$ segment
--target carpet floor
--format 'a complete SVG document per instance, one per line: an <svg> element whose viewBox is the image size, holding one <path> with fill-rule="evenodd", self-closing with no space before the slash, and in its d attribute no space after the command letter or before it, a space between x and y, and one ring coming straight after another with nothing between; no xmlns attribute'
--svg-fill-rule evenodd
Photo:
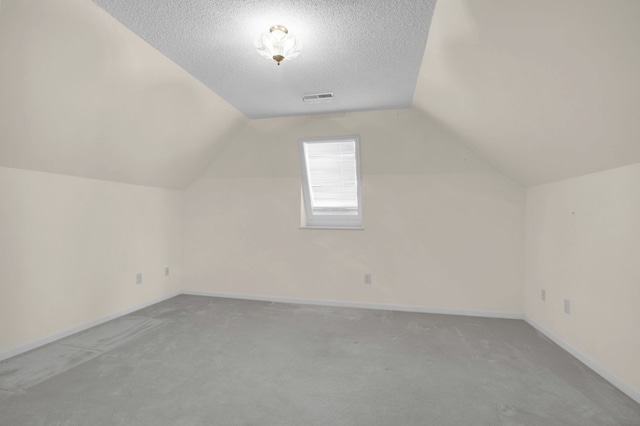
<svg viewBox="0 0 640 426"><path fill-rule="evenodd" d="M263 302L181 295L10 359L0 362L0 424L10 426L33 425L244 425L268 426L359 425L373 426L410 425L461 426L465 425L602 426L640 426L640 406L521 320L496 319Z"/></svg>

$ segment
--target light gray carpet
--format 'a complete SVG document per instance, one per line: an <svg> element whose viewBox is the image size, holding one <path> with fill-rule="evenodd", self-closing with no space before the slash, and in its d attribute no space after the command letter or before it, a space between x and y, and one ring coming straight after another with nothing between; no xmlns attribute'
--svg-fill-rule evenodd
<svg viewBox="0 0 640 426"><path fill-rule="evenodd" d="M531 425L542 426L565 425L640 425L640 406L522 321L271 303L189 296L180 296L0 363L0 425L266 425L386 425Z"/></svg>

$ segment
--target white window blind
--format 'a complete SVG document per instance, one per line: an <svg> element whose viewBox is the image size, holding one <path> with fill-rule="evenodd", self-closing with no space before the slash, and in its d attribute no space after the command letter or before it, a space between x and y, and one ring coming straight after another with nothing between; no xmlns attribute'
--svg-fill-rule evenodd
<svg viewBox="0 0 640 426"><path fill-rule="evenodd" d="M362 227L362 220L360 200L359 157L358 137L345 137L325 140L309 140L300 142L303 178L303 194L306 219L309 226L339 227Z"/></svg>

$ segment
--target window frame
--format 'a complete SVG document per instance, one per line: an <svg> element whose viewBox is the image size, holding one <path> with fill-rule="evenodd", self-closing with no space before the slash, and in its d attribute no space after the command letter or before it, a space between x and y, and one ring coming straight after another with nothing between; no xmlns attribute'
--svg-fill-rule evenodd
<svg viewBox="0 0 640 426"><path fill-rule="evenodd" d="M360 139L359 135L346 135L342 136L320 137L302 138L298 140L301 172L301 191L302 195L301 210L301 223L300 228L307 229L364 229L363 219L362 194L362 180L360 158ZM357 214L353 215L337 214L339 215L323 214L313 214L311 204L309 183L305 152L305 144L326 143L334 143L336 142L354 142L355 146L356 176Z"/></svg>

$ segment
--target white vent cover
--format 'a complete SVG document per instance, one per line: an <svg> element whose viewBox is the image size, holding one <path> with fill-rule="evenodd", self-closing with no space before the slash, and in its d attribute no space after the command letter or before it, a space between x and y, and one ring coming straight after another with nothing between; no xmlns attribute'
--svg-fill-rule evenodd
<svg viewBox="0 0 640 426"><path fill-rule="evenodd" d="M334 98L334 94L330 92L329 93L325 93L313 94L303 95L302 98L304 102L311 102L326 101L331 100Z"/></svg>

